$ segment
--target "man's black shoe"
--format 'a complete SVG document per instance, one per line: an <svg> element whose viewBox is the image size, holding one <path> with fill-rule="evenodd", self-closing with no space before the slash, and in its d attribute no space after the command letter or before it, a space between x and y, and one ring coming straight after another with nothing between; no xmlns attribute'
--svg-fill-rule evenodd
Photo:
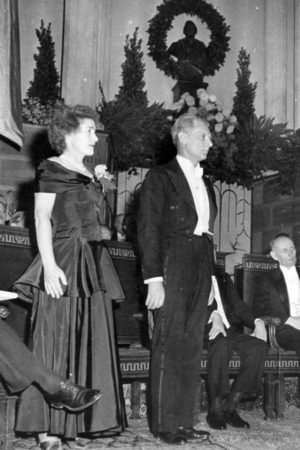
<svg viewBox="0 0 300 450"><path fill-rule="evenodd" d="M155 436L160 438L160 440L167 444L174 445L183 445L187 443L187 438L182 435L181 432L177 431L179 432L163 432L159 433L156 435Z"/></svg>
<svg viewBox="0 0 300 450"><path fill-rule="evenodd" d="M210 434L208 431L201 430L197 430L192 427L184 427L184 426L178 428L179 433L183 435L186 439L193 439L206 438L211 435Z"/></svg>
<svg viewBox="0 0 300 450"><path fill-rule="evenodd" d="M220 430L224 430L228 427L226 427L226 423L222 412L211 412L207 414L206 419L209 426L214 429Z"/></svg>
<svg viewBox="0 0 300 450"><path fill-rule="evenodd" d="M243 420L239 415L236 410L230 411L229 410L224 412L224 418L225 422L233 427L238 428L250 428L250 427L249 423Z"/></svg>
<svg viewBox="0 0 300 450"><path fill-rule="evenodd" d="M45 396L46 400L54 407L60 409L65 408L73 412L80 411L92 405L99 400L102 395L100 391L95 389L90 389L79 386L75 384L70 381L62 381L57 390L52 394L47 393Z"/></svg>

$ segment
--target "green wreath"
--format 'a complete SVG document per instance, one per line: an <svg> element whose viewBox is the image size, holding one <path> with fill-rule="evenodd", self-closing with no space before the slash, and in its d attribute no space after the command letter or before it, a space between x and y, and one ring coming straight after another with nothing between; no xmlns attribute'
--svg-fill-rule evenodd
<svg viewBox="0 0 300 450"><path fill-rule="evenodd" d="M193 16L197 16L203 23L205 22L211 32L209 45L207 47L208 61L205 68L203 68L203 76L209 76L214 74L224 63L226 54L229 50L229 42L230 38L226 35L230 28L226 25L225 20L218 12L215 8L203 0L165 0L164 3L157 7L158 13L149 21L150 25L148 29L149 37L148 42L149 54L156 63L157 67L176 80L178 77L178 64L167 52L166 40L168 31L172 28L173 19L177 16L185 13Z"/></svg>

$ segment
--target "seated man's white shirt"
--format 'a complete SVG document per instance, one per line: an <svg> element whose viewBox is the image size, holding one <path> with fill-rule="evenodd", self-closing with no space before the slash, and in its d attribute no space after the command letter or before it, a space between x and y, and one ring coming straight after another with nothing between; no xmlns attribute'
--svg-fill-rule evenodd
<svg viewBox="0 0 300 450"><path fill-rule="evenodd" d="M217 280L215 276L212 276L212 286L209 298L208 305L211 305L214 299L216 300L217 306L217 310L212 313L209 319L208 323L211 323L213 316L214 313L218 313L221 317L223 323L226 328L229 328L230 326L224 310L220 294Z"/></svg>
<svg viewBox="0 0 300 450"><path fill-rule="evenodd" d="M279 266L282 272L286 283L288 293L290 310L290 317L300 317L300 282L298 274L295 266L288 268L283 266Z"/></svg>

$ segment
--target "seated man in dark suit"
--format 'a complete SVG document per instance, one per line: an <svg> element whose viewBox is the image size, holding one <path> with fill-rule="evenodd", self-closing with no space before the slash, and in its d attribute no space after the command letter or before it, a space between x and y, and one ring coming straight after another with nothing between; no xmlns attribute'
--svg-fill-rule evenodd
<svg viewBox="0 0 300 450"><path fill-rule="evenodd" d="M243 420L236 411L243 394L253 395L257 396L260 391L265 359L268 351L266 329L263 320L255 318L250 308L242 302L236 289L227 273L217 274L214 286L214 299L209 312L209 319L207 329L207 347L208 351L207 372L208 393L210 406L207 416L207 422L210 427L216 429L226 429L226 424L239 428L249 428L249 423ZM228 366L233 350L239 354L241 362L239 373L230 389ZM254 329L253 335L243 334L243 325Z"/></svg>
<svg viewBox="0 0 300 450"><path fill-rule="evenodd" d="M253 299L253 311L258 316L270 316L279 318L282 323L276 327L275 337L280 347L286 350L294 350L300 361L300 289L299 270L296 266L296 250L293 242L289 236L285 234L279 234L270 244L271 251L270 254L272 258L278 261L279 267L263 273L256 281Z"/></svg>
<svg viewBox="0 0 300 450"><path fill-rule="evenodd" d="M34 354L30 352L19 337L14 331L1 317L5 317L5 313L1 314L4 310L3 305L0 309L0 377L5 383L11 393L20 392L33 383L37 384L44 393L45 397L49 403L58 408L64 408L75 412L80 411L95 403L100 398L101 394L99 390L83 388L73 383L47 368Z"/></svg>

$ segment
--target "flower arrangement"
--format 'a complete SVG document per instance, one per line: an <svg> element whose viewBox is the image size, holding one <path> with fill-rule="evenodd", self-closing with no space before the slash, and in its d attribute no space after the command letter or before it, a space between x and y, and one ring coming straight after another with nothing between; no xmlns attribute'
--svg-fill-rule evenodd
<svg viewBox="0 0 300 450"><path fill-rule="evenodd" d="M213 133L218 134L222 132L230 136L233 132L237 123L237 117L228 109L223 109L222 102L219 101L216 96L212 94L211 95L204 89L202 88L197 90L197 98L191 95L187 92L182 95L179 101L171 105L168 109L174 110L181 114L185 112L189 112L207 120Z"/></svg>

